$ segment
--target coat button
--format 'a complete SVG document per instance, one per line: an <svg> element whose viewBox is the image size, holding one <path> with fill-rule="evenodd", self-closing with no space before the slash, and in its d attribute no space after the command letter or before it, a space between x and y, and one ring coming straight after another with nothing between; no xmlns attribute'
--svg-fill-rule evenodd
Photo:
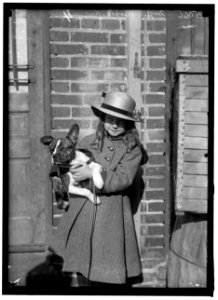
<svg viewBox="0 0 218 300"><path fill-rule="evenodd" d="M105 157L105 158L108 162L112 160L111 159L110 157Z"/></svg>

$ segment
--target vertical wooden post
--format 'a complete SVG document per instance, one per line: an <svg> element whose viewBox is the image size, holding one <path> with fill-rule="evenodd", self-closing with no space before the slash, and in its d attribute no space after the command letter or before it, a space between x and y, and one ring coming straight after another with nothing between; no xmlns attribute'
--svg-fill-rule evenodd
<svg viewBox="0 0 218 300"><path fill-rule="evenodd" d="M28 60L30 65L34 65L34 68L29 70L29 77L30 81L29 90L30 103L31 107L30 118L31 122L29 132L31 141L32 153L30 168L32 177L31 184L31 198L33 210L33 216L36 228L38 230L41 239L46 245L50 233L47 231L52 227L48 225L51 224L51 193L49 188L50 184L48 177L48 168L49 161L40 141L41 136L49 133L50 116L48 111L50 106L50 83L49 72L50 68L49 63L49 51L48 14L46 11L28 10L27 15L28 52ZM40 205L43 213L38 212ZM39 222L39 216L40 215L41 219Z"/></svg>
<svg viewBox="0 0 218 300"><path fill-rule="evenodd" d="M127 12L127 34L128 56L128 91L129 95L133 97L136 102L136 109L141 112L142 105L141 88L141 10L132 10ZM134 216L134 220L138 242L140 242L140 208ZM137 124L137 128L141 135L141 129L140 124Z"/></svg>

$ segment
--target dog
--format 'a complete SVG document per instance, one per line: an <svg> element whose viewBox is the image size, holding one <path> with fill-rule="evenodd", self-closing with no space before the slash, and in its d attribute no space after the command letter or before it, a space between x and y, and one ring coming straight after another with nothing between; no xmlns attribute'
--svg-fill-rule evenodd
<svg viewBox="0 0 218 300"><path fill-rule="evenodd" d="M40 140L42 144L48 146L51 156L52 165L51 167L49 176L55 179L53 182L53 188L58 208L67 210L69 206L69 194L75 194L81 196L86 197L95 204L100 204L101 202L99 197L97 196L84 186L87 186L87 180L79 182L75 181L69 169L73 166L73 168L77 168L81 166L81 162L84 162L88 164L89 168L91 168L93 176L93 185L101 190L104 184L103 179L101 175L102 167L94 161L92 154L88 150L82 149L76 149L76 145L78 140L79 130L79 125L73 123L66 137L57 139L50 136L43 136Z"/></svg>

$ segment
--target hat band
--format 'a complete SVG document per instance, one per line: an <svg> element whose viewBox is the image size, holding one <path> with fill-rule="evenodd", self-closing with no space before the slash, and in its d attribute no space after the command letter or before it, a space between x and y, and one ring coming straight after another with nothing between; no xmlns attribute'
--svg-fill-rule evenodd
<svg viewBox="0 0 218 300"><path fill-rule="evenodd" d="M110 105L103 103L101 106L101 107L112 111L118 113L122 114L126 116L133 117L133 113L131 113L127 111L120 109Z"/></svg>

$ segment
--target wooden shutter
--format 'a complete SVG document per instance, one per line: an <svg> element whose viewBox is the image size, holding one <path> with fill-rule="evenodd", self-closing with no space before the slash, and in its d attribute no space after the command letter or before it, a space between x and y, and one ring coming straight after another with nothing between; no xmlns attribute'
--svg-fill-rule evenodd
<svg viewBox="0 0 218 300"><path fill-rule="evenodd" d="M186 212L207 213L208 187L208 59L204 58L177 59L176 70L178 77L178 87L176 99L176 106L175 113L177 114L178 122L177 126L176 153L175 196L175 206L176 212Z"/></svg>

